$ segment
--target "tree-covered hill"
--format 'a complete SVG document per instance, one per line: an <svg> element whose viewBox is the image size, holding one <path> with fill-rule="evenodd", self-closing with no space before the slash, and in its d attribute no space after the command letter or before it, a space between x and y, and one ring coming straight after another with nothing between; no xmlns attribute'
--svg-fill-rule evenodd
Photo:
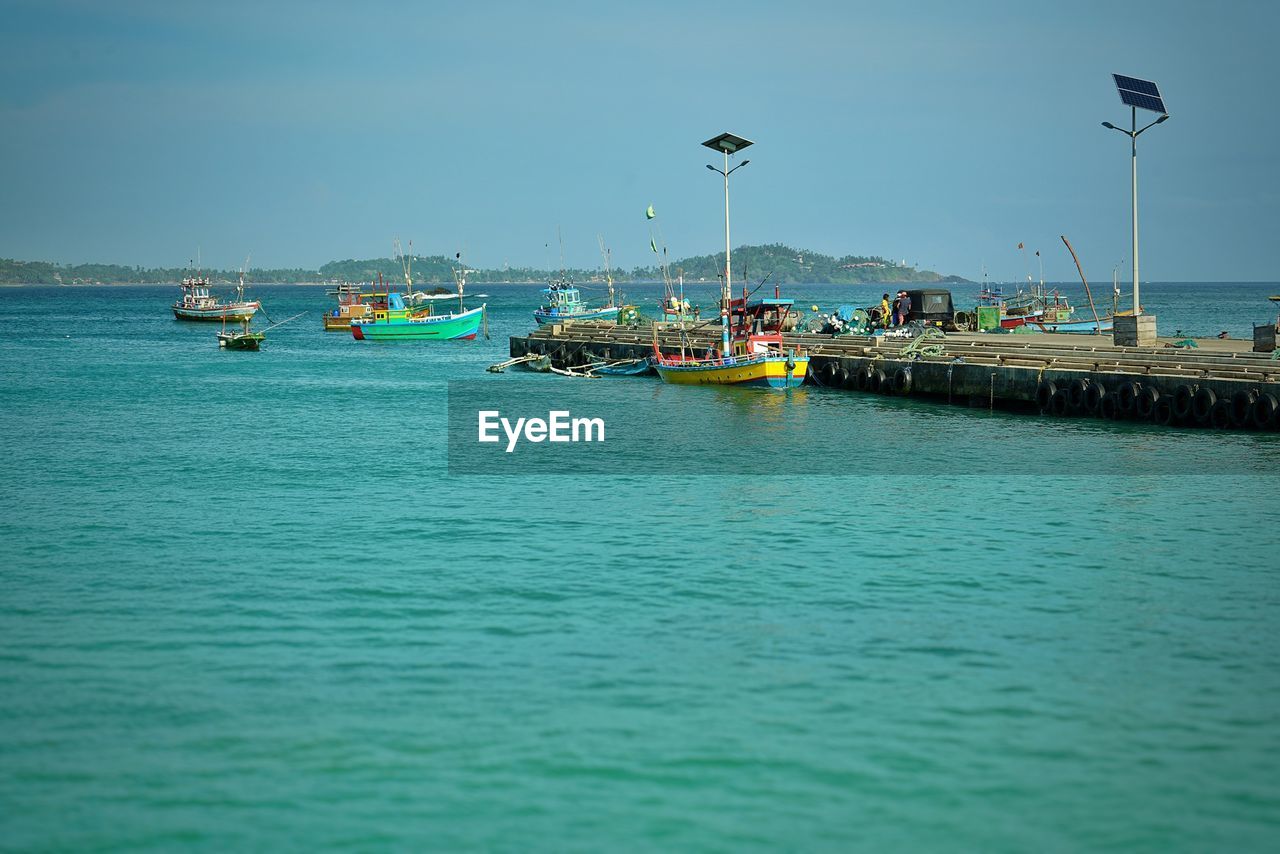
<svg viewBox="0 0 1280 854"><path fill-rule="evenodd" d="M839 284L873 282L897 283L916 282L962 282L966 280L898 264L877 256L831 256L776 244L735 248L733 258L735 281L758 280L772 272L771 282L786 283ZM64 265L47 262L0 259L0 284L121 284L176 283L193 272L185 268L148 268L103 264ZM251 269L246 279L259 283L359 282L376 280L379 274L389 283L402 284L405 275L399 258L331 261L317 269ZM414 285L451 285L457 262L454 257L414 255L410 260ZM560 271L523 267L467 269L469 283L540 282L559 275ZM686 281L717 281L723 267L724 253L683 258L668 265L673 276L682 271ZM654 266L612 271L617 282L661 281L661 270ZM567 269L566 275L578 282L603 279L603 269ZM235 282L238 273L233 270L207 270L202 272L215 282Z"/></svg>

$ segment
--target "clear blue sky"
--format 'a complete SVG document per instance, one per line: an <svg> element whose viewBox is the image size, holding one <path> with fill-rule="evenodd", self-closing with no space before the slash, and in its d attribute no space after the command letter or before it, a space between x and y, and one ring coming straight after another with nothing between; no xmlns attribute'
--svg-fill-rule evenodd
<svg viewBox="0 0 1280 854"><path fill-rule="evenodd" d="M644 207L655 204L673 257L713 252L722 246L722 196L701 141L725 129L756 141L733 185L734 245L778 241L822 252L880 254L977 279L984 260L995 279L1021 278L1027 266L1015 245L1042 249L1047 279L1076 277L1059 235L1069 235L1093 281L1129 257L1128 141L1099 122L1128 120L1108 75L1114 71L1159 81L1174 118L1143 136L1139 148L1144 280L1276 279L1280 208L1276 88L1280 81L1280 4L1111 2L915 3L465 2L4 2L0 4L0 257L181 266L201 245L207 266L235 267L252 251L254 266L315 266L331 259L388 255L396 235L427 255L465 249L471 264L558 265L557 225L571 266L597 266L596 234L603 234L623 267L650 263Z"/></svg>

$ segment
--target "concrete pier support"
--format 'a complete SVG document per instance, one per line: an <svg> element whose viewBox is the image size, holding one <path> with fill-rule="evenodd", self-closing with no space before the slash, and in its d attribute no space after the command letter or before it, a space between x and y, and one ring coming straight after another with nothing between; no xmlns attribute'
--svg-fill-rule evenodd
<svg viewBox="0 0 1280 854"><path fill-rule="evenodd" d="M1155 315L1144 314L1140 315L1122 315L1114 318L1113 333L1113 344L1118 347L1138 347L1155 346L1157 337Z"/></svg>

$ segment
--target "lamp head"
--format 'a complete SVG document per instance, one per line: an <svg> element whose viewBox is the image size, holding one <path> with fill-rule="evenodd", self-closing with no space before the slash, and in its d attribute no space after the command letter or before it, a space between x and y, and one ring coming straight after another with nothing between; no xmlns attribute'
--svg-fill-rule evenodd
<svg viewBox="0 0 1280 854"><path fill-rule="evenodd" d="M1109 129L1118 129L1112 123L1105 121L1101 123L1103 127Z"/></svg>
<svg viewBox="0 0 1280 854"><path fill-rule="evenodd" d="M1164 122L1170 118L1170 115L1166 113L1162 115L1156 120L1155 124L1159 124Z"/></svg>

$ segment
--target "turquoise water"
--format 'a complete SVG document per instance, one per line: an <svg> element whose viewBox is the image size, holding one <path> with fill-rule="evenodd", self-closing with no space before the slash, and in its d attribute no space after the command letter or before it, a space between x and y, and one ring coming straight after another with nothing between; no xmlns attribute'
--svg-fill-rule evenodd
<svg viewBox="0 0 1280 854"><path fill-rule="evenodd" d="M660 393L663 408L714 449L686 458L680 435L654 436L654 452L672 460L668 474L622 460L617 476L448 476L443 396L449 380L474 379L515 398L574 380L482 369L506 355L506 336L527 331L537 288L491 288L491 342L376 346L318 330L323 288L259 288L271 315L313 314L271 333L261 354L218 352L210 327L173 322L165 310L176 288L0 289L0 542L0 841L14 848L288 848L699 849L1270 850L1280 836L1280 638L1278 434L1166 431L1084 420L1052 420L812 389L787 394L666 388L649 378L592 381L590 393L614 405ZM1151 286L1144 299L1168 327L1244 336L1276 285ZM865 288L794 288L800 302L867 302ZM1043 469L1034 455L1067 447L1088 476ZM778 452L763 464L734 450L776 429ZM993 474L963 475L938 460L987 457ZM796 474L820 443L831 475Z"/></svg>

